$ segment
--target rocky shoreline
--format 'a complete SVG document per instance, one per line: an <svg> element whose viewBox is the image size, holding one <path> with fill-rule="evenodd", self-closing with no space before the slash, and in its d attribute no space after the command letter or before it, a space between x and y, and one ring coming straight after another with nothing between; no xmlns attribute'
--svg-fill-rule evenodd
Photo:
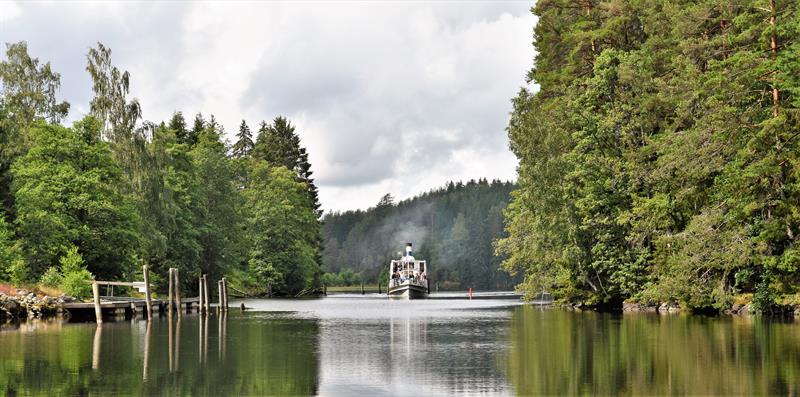
<svg viewBox="0 0 800 397"><path fill-rule="evenodd" d="M31 319L39 319L59 316L63 316L67 312L63 310L63 304L76 301L71 297L65 296L56 297L38 294L24 290L18 290L16 294L10 295L4 293L0 293L0 320Z"/></svg>
<svg viewBox="0 0 800 397"><path fill-rule="evenodd" d="M624 302L622 306L623 313L647 313L674 314L686 311L686 309L682 309L676 302L663 303L659 305L650 305L632 302ZM748 303L746 304L734 304L731 308L723 310L720 314L738 316L745 316L753 314L752 305ZM767 315L791 316L800 317L800 305L795 306L788 306L775 310Z"/></svg>

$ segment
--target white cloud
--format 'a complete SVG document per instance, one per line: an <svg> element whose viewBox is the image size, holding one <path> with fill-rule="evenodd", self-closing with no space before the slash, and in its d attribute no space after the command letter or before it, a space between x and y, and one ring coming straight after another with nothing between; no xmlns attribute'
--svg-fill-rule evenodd
<svg viewBox="0 0 800 397"><path fill-rule="evenodd" d="M9 21L18 17L22 14L22 9L15 1L9 0L0 0L0 23L5 23L3 22Z"/></svg>
<svg viewBox="0 0 800 397"><path fill-rule="evenodd" d="M280 114L290 117L308 148L324 209L363 208L374 204L387 191L402 199L453 180L479 178L514 179L516 160L508 150L505 130L512 96L516 93L532 63L531 30L535 21L524 2L411 3L254 2L92 3L22 3L21 17L8 21L0 31L2 41L28 40L31 54L53 62L54 69L62 73L64 95L73 105L73 119L85 112L91 89L84 71L85 51L98 40L113 48L115 64L132 72L132 94L140 99L147 120L167 119L175 109L192 116L195 112L213 113L232 136L243 117L253 127Z"/></svg>

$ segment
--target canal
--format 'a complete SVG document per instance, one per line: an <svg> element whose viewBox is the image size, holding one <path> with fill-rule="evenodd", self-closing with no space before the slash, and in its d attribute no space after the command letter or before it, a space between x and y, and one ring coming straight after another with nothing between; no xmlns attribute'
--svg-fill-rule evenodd
<svg viewBox="0 0 800 397"><path fill-rule="evenodd" d="M271 395L376 396L596 394L610 395L677 394L709 395L796 394L800 393L800 326L790 321L756 317L738 318L640 314L627 315L542 309L509 299L474 300L436 299L413 301L390 301L380 295L341 295L318 299L296 300L248 300L245 314L233 309L226 317L214 315L205 320L195 314L170 322L166 318L105 323L99 329L94 323L33 322L0 326L0 395Z"/></svg>

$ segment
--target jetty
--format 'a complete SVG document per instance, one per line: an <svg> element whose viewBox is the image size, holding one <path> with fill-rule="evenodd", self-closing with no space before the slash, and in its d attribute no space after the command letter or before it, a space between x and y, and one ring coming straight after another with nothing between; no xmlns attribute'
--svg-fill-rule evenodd
<svg viewBox="0 0 800 397"><path fill-rule="evenodd" d="M227 281L225 277L221 278L217 283L218 297L216 304L212 304L208 286L208 277L205 273L198 278L198 287L199 295L195 297L181 297L178 269L170 268L168 277L169 283L169 289L166 299L153 299L151 293L151 286L149 280L149 270L146 264L143 268L143 281L114 281L92 280L93 302L64 302L62 308L73 319L93 319L100 325L104 319L116 320L141 317L150 319L157 315L168 314L171 319L174 311L180 319L183 314L196 312L210 314L213 309L218 312L227 312L228 306L228 298ZM115 286L129 287L144 293L144 297L114 296L112 291ZM107 295L100 295L100 286L105 286Z"/></svg>

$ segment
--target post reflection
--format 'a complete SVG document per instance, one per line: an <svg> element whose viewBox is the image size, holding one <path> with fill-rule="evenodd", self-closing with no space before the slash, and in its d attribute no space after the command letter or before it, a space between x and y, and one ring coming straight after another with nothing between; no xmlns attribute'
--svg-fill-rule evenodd
<svg viewBox="0 0 800 397"><path fill-rule="evenodd" d="M100 366L101 336L102 338L102 324L96 325L93 339L92 360L92 370L98 370Z"/></svg>

